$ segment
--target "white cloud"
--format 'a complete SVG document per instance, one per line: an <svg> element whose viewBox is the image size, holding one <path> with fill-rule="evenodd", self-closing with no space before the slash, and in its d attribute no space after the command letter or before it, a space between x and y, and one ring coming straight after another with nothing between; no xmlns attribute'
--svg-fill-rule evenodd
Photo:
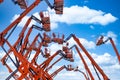
<svg viewBox="0 0 120 80"><path fill-rule="evenodd" d="M58 26L58 24L54 22L51 22L51 30L56 29Z"/></svg>
<svg viewBox="0 0 120 80"><path fill-rule="evenodd" d="M108 64L112 64L116 63L116 58L112 56L108 53L105 53L101 55L98 55L94 53L91 54L92 56L98 64L105 64L103 65Z"/></svg>
<svg viewBox="0 0 120 80"><path fill-rule="evenodd" d="M0 71L0 80L5 80L7 78L5 77L9 75L9 73L4 71ZM2 76L1 77L1 75L2 75Z"/></svg>
<svg viewBox="0 0 120 80"><path fill-rule="evenodd" d="M95 43L93 41L89 41L83 38L79 38L82 44L88 49L94 49L95 47Z"/></svg>
<svg viewBox="0 0 120 80"><path fill-rule="evenodd" d="M55 77L55 80L64 80L65 79L74 80L72 79L77 80L79 79L84 80L85 79L83 75L81 73L70 71L68 71L64 72L66 71L62 72Z"/></svg>
<svg viewBox="0 0 120 80"><path fill-rule="evenodd" d="M51 45L50 46L49 48L51 53L53 54L58 50L62 50L62 45L57 45L59 44L55 43Z"/></svg>
<svg viewBox="0 0 120 80"><path fill-rule="evenodd" d="M120 65L119 66L117 65L118 64L118 61L116 57L111 55L112 55L106 52L104 54L96 54L96 53L92 53L88 51L88 52L97 63L97 64L102 65L102 66L113 66L114 65L114 69L117 69L120 68ZM82 50L81 53L86 61L90 65L91 63L89 63L89 60L85 54ZM80 59L79 55L77 53L75 53L75 57L77 60ZM79 62L78 62L79 65ZM80 63L81 63L81 62ZM81 65L81 64L80 64Z"/></svg>
<svg viewBox="0 0 120 80"><path fill-rule="evenodd" d="M40 12L35 12L33 15L39 19L41 20L39 13Z"/></svg>
<svg viewBox="0 0 120 80"><path fill-rule="evenodd" d="M110 13L106 13L99 10L97 10L91 9L86 6L81 7L76 5L73 6L69 7L64 7L64 11L63 15L56 15L54 11L50 9L48 9L50 13L51 21L54 22L62 22L68 24L95 24L106 25L110 23L114 22L118 19L115 17Z"/></svg>
<svg viewBox="0 0 120 80"><path fill-rule="evenodd" d="M116 18L114 16L113 17L111 13L107 13L109 14L105 14L97 16L96 16L90 20L90 23L94 23L104 25L106 25L115 21L116 21Z"/></svg>
<svg viewBox="0 0 120 80"><path fill-rule="evenodd" d="M1 51L0 52L0 61L5 54L5 52Z"/></svg>
<svg viewBox="0 0 120 80"><path fill-rule="evenodd" d="M18 25L20 27L24 27L25 23L26 23L30 16L25 16ZM15 14L11 21L12 22L17 19L20 15L19 14ZM32 20L29 25L28 27L30 27L34 24L35 24L37 23L33 20ZM37 15L37 13L34 14ZM38 18L39 18L39 17L38 16Z"/></svg>

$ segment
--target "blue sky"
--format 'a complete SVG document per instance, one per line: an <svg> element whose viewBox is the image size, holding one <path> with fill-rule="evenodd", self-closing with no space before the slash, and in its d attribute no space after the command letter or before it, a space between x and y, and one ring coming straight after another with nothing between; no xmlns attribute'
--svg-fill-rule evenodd
<svg viewBox="0 0 120 80"><path fill-rule="evenodd" d="M120 6L119 4L120 2L119 0L108 0L110 1L104 0L64 0L64 14L62 15L56 15L54 12L54 10L49 9L45 2L42 1L40 4L27 15L25 17L18 26L14 33L9 40L11 43L15 41L15 39L17 39L19 31L21 30L24 25L26 21L32 14L36 16L37 17L39 17L38 13L43 10L49 10L51 21L51 26L52 30L51 33L53 32L63 34L65 34L65 37L69 36L72 33L76 35L80 39L82 43L90 53L96 61L103 69L110 78L112 80L118 80L120 79L119 75L120 75L119 69L120 71L120 66L117 59L114 51L110 43L105 44L107 45L98 46L100 47L95 46L96 39L100 36L98 35L103 35L106 37L112 37L115 42L117 48L120 53L120 9L119 10ZM13 21L18 17L20 13L24 11L23 9L22 11L18 5L14 5L11 0L5 0L4 2L0 4L0 32L1 32ZM60 75L56 76L55 79L56 80L60 79L60 78L62 75L64 80L65 79L66 79L72 75L75 80L78 80L80 77L74 73L73 72L68 74L66 71L61 72ZM4 80L7 75L6 75L3 77L2 77L7 70L0 62L0 80ZM80 65L80 60L79 59L75 53L75 56L76 60L79 60L78 62L75 62L75 64ZM53 44L49 47L54 51L54 49L53 49L56 45L57 44ZM72 39L70 41L71 45L75 43L74 42ZM29 0L28 5L29 5L33 2ZM38 24L37 23L33 21L30 23L36 24ZM0 60L2 56L3 58L3 54L0 54ZM51 4L53 1L54 0L50 0ZM63 76L63 73L64 72L65 72L65 76ZM60 49L56 47L55 50ZM3 53L1 48L0 51L2 53ZM32 36L34 36L35 33L34 32ZM58 45L57 45L58 47L60 46Z"/></svg>

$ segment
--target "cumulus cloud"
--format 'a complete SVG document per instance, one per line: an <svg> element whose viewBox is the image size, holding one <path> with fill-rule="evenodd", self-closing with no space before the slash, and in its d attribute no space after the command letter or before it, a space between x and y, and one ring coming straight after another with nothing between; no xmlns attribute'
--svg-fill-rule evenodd
<svg viewBox="0 0 120 80"><path fill-rule="evenodd" d="M58 50L62 50L62 45L57 45L59 44L55 43L51 45L50 44L49 48L52 54L53 54Z"/></svg>
<svg viewBox="0 0 120 80"><path fill-rule="evenodd" d="M118 19L115 17L110 13L106 13L102 11L88 8L87 6L79 7L81 6L73 5L75 6L68 7L64 7L64 11L63 15L56 15L54 11L55 10L48 9L50 13L51 21L54 22L60 22L68 24L95 24L106 25L110 23L114 22Z"/></svg>
<svg viewBox="0 0 120 80"><path fill-rule="evenodd" d="M108 53L105 53L101 55L98 55L94 53L91 54L92 56L98 64L105 64L103 65L108 64L112 64L116 63L116 58L112 56ZM112 58L112 62L111 60Z"/></svg>
<svg viewBox="0 0 120 80"><path fill-rule="evenodd" d="M95 43L93 41L89 41L83 38L79 38L81 42L81 44L82 42L84 46L88 49L94 49L95 47Z"/></svg>

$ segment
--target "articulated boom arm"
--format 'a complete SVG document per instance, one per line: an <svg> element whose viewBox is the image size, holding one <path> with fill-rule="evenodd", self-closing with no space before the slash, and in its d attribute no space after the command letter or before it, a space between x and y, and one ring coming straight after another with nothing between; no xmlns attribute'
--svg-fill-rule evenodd
<svg viewBox="0 0 120 80"><path fill-rule="evenodd" d="M95 61L84 47L79 40L74 34L72 34L67 38L66 38L64 42L68 41L72 36L73 38L78 45L83 51L89 59L94 67L96 67L96 68L101 74L104 79L105 80L109 80L109 79L105 73L104 72ZM93 79L94 80L94 79L91 75L91 79ZM86 68L87 68L87 67L86 66ZM89 73L90 75L90 72Z"/></svg>
<svg viewBox="0 0 120 80"><path fill-rule="evenodd" d="M109 78L107 76L99 66L91 56L84 47L80 42L78 38L74 35L73 38L79 46L84 52L91 62L93 66L94 65L101 74L103 76L104 80L109 80Z"/></svg>
<svg viewBox="0 0 120 80"><path fill-rule="evenodd" d="M97 41L96 45L98 46L104 44L109 41L110 41L116 54L118 59L120 65L120 55L118 51L112 38L111 37L107 38L104 42L103 39L105 37L101 36L99 40Z"/></svg>
<svg viewBox="0 0 120 80"><path fill-rule="evenodd" d="M31 3L31 6L26 9L20 16L7 27L4 31L0 33L0 45L2 46L4 43L5 39L4 38L7 33L13 28L15 27L15 25L19 23L22 19L23 18L34 8L41 2L40 0L36 0L32 5Z"/></svg>

